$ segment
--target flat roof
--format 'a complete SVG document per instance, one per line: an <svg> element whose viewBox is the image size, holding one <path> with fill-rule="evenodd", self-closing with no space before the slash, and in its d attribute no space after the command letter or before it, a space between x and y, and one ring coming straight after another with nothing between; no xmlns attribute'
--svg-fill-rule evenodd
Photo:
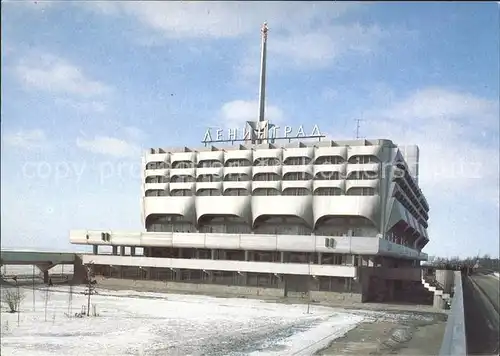
<svg viewBox="0 0 500 356"><path fill-rule="evenodd" d="M237 143L233 144L229 141L226 145L218 143L217 146L211 145L193 148L187 147L159 148L151 148L145 153L148 154L168 153L191 152L221 151L232 150L271 149L287 148L326 147L362 146L388 146L392 148L399 147L389 139L378 139L344 140L339 141L329 140L324 140L318 141L317 139L303 140L302 141L292 137L290 138L291 142L282 144L274 143L259 143L255 144L249 143L239 144Z"/></svg>

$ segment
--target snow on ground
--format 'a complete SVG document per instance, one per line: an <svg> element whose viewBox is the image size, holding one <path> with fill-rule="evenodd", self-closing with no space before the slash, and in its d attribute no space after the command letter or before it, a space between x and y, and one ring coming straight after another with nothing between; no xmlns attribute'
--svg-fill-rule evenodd
<svg viewBox="0 0 500 356"><path fill-rule="evenodd" d="M92 296L92 303L96 305L98 317L68 318L70 289L63 287L52 287L49 296L45 314L44 290L35 290L35 310L33 310L33 290L25 289L25 298L21 307L19 327L17 323L18 313L10 314L2 306L1 329L1 341L2 355L210 355L309 355L353 328L364 319L363 315L326 307L312 306L308 315L306 305L293 305L238 298L217 298L205 296L147 293L131 291L111 291L99 290L97 295ZM71 315L81 310L82 306L87 304L87 297L81 293L84 288L78 287L72 295Z"/></svg>

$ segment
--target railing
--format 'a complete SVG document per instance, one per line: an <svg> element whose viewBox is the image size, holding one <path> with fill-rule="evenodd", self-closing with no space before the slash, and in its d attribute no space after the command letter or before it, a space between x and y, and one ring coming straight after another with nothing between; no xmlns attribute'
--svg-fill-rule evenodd
<svg viewBox="0 0 500 356"><path fill-rule="evenodd" d="M461 271L455 271L454 282L454 296L452 300L451 309L448 315L448 319L446 325L445 332L439 355L444 356L454 355L455 356L467 356L466 336L464 310L464 304Z"/></svg>

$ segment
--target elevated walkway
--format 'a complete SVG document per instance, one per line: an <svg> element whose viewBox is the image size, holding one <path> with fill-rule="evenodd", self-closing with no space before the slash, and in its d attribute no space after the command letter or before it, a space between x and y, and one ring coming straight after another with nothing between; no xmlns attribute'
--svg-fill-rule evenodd
<svg viewBox="0 0 500 356"><path fill-rule="evenodd" d="M34 251L24 250L12 250L2 249L0 255L0 266L7 265L34 265L38 267L43 274L44 283L48 283L49 277L48 271L56 265L65 264L72 264L74 269L73 274L73 280L81 281L86 272L83 267L81 257L75 253L59 252Z"/></svg>

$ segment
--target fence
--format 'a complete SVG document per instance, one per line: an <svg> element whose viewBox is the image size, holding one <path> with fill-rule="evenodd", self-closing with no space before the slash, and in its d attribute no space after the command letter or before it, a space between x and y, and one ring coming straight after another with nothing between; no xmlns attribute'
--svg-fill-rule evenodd
<svg viewBox="0 0 500 356"><path fill-rule="evenodd" d="M464 304L462 280L462 276L460 271L454 271L454 296L452 300L451 310L448 315L448 319L446 324L444 337L439 354L441 356L447 356L451 355L456 356L467 356L466 333L464 311Z"/></svg>

